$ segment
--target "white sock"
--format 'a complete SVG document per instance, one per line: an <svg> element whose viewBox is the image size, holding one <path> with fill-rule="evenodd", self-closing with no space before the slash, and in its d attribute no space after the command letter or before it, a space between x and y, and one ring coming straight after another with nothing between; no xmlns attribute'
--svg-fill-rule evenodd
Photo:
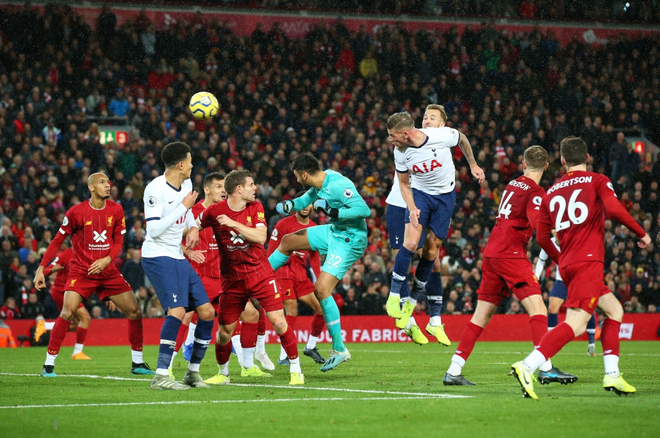
<svg viewBox="0 0 660 438"><path fill-rule="evenodd" d="M56 358L57 358L57 353L56 355L52 355L47 353L46 361L45 361L44 365L49 366L54 366Z"/></svg>
<svg viewBox="0 0 660 438"><path fill-rule="evenodd" d="M318 338L319 337L310 335L308 339L308 341L306 345L306 349L308 349L312 350L315 348L318 341Z"/></svg>
<svg viewBox="0 0 660 438"><path fill-rule="evenodd" d="M144 362L143 357L143 353L144 352L140 351L131 350L132 362L137 363L135 364L140 364Z"/></svg>
<svg viewBox="0 0 660 438"><path fill-rule="evenodd" d="M294 359L290 359L290 373L296 372L301 373L300 360L299 356L298 358Z"/></svg>
<svg viewBox="0 0 660 438"><path fill-rule="evenodd" d="M190 322L187 334L186 339L184 342L184 344L188 345L193 343L194 341L194 335L196 327L196 324Z"/></svg>
<svg viewBox="0 0 660 438"><path fill-rule="evenodd" d="M158 375L165 376L169 377L169 371L167 369L163 369L157 368L156 370L156 374Z"/></svg>
<svg viewBox="0 0 660 438"><path fill-rule="evenodd" d="M198 363L189 363L188 368L189 371L194 372L199 372L200 366L200 364Z"/></svg>
<svg viewBox="0 0 660 438"><path fill-rule="evenodd" d="M250 347L252 348L243 348L243 357L242 366L247 369L253 368L254 364L254 359L255 347Z"/></svg>
<svg viewBox="0 0 660 438"><path fill-rule="evenodd" d="M52 330L54 328L55 322L45 322L44 326L46 330Z"/></svg>
<svg viewBox="0 0 660 438"><path fill-rule="evenodd" d="M390 297L394 297L392 298L395 299L400 302L401 302L400 294L398 294L390 292Z"/></svg>
<svg viewBox="0 0 660 438"><path fill-rule="evenodd" d="M452 357L450 366L447 372L449 374L453 376L456 376L461 375L463 366L464 366L466 361L462 357L455 354Z"/></svg>
<svg viewBox="0 0 660 438"><path fill-rule="evenodd" d="M535 350L523 360L523 364L528 371L533 374L545 361L546 363L546 358L537 350Z"/></svg>
<svg viewBox="0 0 660 438"><path fill-rule="evenodd" d="M279 360L281 361L287 358L288 356L286 352L283 347L282 345L281 347L281 352L280 350Z"/></svg>
<svg viewBox="0 0 660 438"><path fill-rule="evenodd" d="M259 353L265 353L265 335L258 335L257 337L256 352Z"/></svg>
<svg viewBox="0 0 660 438"><path fill-rule="evenodd" d="M169 367L170 365L170 369L173 365L175 358L178 353L179 352L175 351L172 353L171 360Z"/></svg>
<svg viewBox="0 0 660 438"><path fill-rule="evenodd" d="M226 364L218 364L218 370L219 374L222 374L226 376L229 376L229 368L228 366L229 362L224 363Z"/></svg>
<svg viewBox="0 0 660 438"><path fill-rule="evenodd" d="M430 319L429 324L432 326L437 327L442 325L441 318L441 316L432 316Z"/></svg>
<svg viewBox="0 0 660 438"><path fill-rule="evenodd" d="M232 345L240 365L242 366L243 360L243 350L242 345L240 341L240 335L236 335L231 338Z"/></svg>
<svg viewBox="0 0 660 438"><path fill-rule="evenodd" d="M618 363L619 363L619 356L613 355L603 355L604 363L605 373L609 375L614 378L619 378L620 374Z"/></svg>
<svg viewBox="0 0 660 438"><path fill-rule="evenodd" d="M417 325L415 320L413 316L411 316L407 325L405 329L409 330L413 326Z"/></svg>
<svg viewBox="0 0 660 438"><path fill-rule="evenodd" d="M71 354L75 355L83 351L84 344L79 343L75 343L73 353Z"/></svg>
<svg viewBox="0 0 660 438"><path fill-rule="evenodd" d="M539 370L545 372L550 371L552 368L552 364L551 360L546 360L539 368Z"/></svg>

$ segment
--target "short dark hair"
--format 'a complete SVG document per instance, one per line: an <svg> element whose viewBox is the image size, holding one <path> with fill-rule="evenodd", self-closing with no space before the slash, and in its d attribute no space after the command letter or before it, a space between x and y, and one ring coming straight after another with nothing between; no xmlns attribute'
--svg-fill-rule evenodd
<svg viewBox="0 0 660 438"><path fill-rule="evenodd" d="M252 177L252 173L247 170L233 170L226 176L225 181L225 190L229 196L235 192L237 186L241 185L241 186L245 185L247 177Z"/></svg>
<svg viewBox="0 0 660 438"><path fill-rule="evenodd" d="M574 166L586 163L587 159L587 144L579 137L570 136L563 139L560 144L561 155L564 159L567 166Z"/></svg>
<svg viewBox="0 0 660 438"><path fill-rule="evenodd" d="M315 174L321 170L318 160L312 154L308 153L304 153L297 156L293 161L291 165L291 170L295 172L306 172L311 175Z"/></svg>
<svg viewBox="0 0 660 438"><path fill-rule="evenodd" d="M211 187L214 181L221 181L226 179L226 175L220 172L213 172L208 174L207 174L204 179L204 186L207 187Z"/></svg>
<svg viewBox="0 0 660 438"><path fill-rule="evenodd" d="M167 169L176 166L180 162L185 160L187 156L191 151L191 148L186 144L182 142L172 142L163 147L163 149L161 153L161 157Z"/></svg>

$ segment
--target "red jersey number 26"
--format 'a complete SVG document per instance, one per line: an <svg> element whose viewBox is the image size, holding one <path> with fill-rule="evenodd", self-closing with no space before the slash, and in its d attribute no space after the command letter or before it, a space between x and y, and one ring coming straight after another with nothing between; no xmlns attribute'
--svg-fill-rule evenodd
<svg viewBox="0 0 660 438"><path fill-rule="evenodd" d="M549 207L551 212L558 211L555 220L555 229L557 232L568 228L572 225L578 225L584 223L588 216L588 208L586 204L577 200L578 197L582 190L583 189L577 189L571 193L570 199L567 201L562 195L557 195L550 200ZM565 220L565 215L567 215L567 220Z"/></svg>

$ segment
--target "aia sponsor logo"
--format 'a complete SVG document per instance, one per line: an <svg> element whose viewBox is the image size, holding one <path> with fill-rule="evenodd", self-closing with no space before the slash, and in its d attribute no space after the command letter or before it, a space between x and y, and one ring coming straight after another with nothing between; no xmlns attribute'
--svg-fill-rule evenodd
<svg viewBox="0 0 660 438"><path fill-rule="evenodd" d="M412 172L416 174L423 174L431 172L442 167L442 165L435 159L433 159L429 162L424 162L420 164L416 164L412 166Z"/></svg>

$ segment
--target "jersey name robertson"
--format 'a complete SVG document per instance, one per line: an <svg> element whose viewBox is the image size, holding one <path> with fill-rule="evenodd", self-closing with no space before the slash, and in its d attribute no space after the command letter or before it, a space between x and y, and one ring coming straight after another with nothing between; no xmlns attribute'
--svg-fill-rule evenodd
<svg viewBox="0 0 660 438"><path fill-rule="evenodd" d="M448 193L454 190L455 182L455 168L450 148L458 145L460 136L459 132L453 128L444 127L440 128L432 128L420 129L427 137L426 142L420 146L416 147L411 146L403 150L395 147L394 156L397 173L410 173L411 179L411 187L432 195Z"/></svg>

